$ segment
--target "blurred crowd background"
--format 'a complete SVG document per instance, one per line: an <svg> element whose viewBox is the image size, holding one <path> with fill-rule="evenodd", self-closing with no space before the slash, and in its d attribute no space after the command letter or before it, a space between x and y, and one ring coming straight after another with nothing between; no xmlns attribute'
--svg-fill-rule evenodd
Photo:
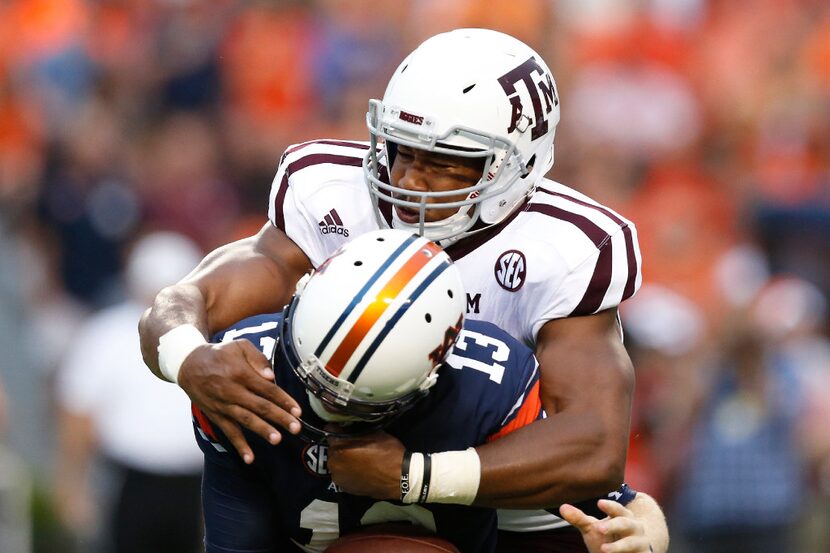
<svg viewBox="0 0 830 553"><path fill-rule="evenodd" d="M638 372L628 482L653 494L667 510L676 551L830 551L830 355L827 296L830 291L830 2L819 0L420 0L402 2L363 0L0 0L0 551L6 553L102 551L115 512L147 512L147 504L125 506L117 500L135 474L193 475L193 450L170 453L153 426L165 393L188 434L190 413L182 391L156 383L141 366L135 322L153 290L185 273L205 251L255 231L266 220L268 188L285 146L314 137L367 139L364 117L368 99L382 96L386 81L401 58L427 36L459 26L489 27L511 33L541 52L554 72L563 102L552 178L586 193L636 221L644 260L644 289L622 308L626 339Z"/></svg>

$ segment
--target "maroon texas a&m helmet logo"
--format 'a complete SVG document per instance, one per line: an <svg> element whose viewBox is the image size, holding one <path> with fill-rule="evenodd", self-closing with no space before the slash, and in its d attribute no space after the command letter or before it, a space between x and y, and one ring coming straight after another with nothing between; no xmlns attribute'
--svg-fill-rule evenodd
<svg viewBox="0 0 830 553"><path fill-rule="evenodd" d="M508 250L500 255L494 267L495 278L501 287L509 291L514 292L520 289L525 282L527 265L525 255L521 252L517 250Z"/></svg>
<svg viewBox="0 0 830 553"><path fill-rule="evenodd" d="M556 90L551 75L542 68L532 55L530 58L498 79L511 104L511 120L507 130L508 134L512 133L519 125L523 117L524 109L520 95L516 87L517 83L523 83L527 91L531 101L534 113L534 125L531 130L531 139L535 140L543 136L549 130L548 121L546 117L559 102ZM543 112L542 99L545 103ZM534 79L534 74L539 76ZM519 129L523 132L526 128Z"/></svg>

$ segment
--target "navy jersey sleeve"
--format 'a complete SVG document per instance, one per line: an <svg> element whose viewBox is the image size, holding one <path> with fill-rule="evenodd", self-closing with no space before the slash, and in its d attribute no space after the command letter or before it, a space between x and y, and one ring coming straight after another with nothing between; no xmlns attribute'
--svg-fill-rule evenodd
<svg viewBox="0 0 830 553"><path fill-rule="evenodd" d="M468 320L439 374L438 382L426 398L398 421L390 429L409 449L426 452L463 449L494 439L543 416L539 394L539 370L535 357L528 347L494 325L483 321Z"/></svg>
<svg viewBox="0 0 830 553"><path fill-rule="evenodd" d="M210 337L212 343L220 343L238 339L247 339L259 348L266 357L270 357L273 352L280 323L282 319L282 313L258 315L244 319ZM197 434L197 442L204 453L225 452L233 449L229 441L196 405L192 403L191 408L195 430ZM246 433L249 439L256 435Z"/></svg>
<svg viewBox="0 0 830 553"><path fill-rule="evenodd" d="M273 313L253 316L242 320L227 328L215 334L210 341L213 343L221 343L241 338L247 339L255 345L269 358L272 353L276 342L277 330L282 319L282 313Z"/></svg>

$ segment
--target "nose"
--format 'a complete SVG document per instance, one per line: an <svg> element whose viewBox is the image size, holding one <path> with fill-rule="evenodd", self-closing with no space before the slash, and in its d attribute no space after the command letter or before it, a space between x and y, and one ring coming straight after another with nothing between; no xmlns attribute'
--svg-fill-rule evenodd
<svg viewBox="0 0 830 553"><path fill-rule="evenodd" d="M428 187L424 172L418 168L414 163L408 167L399 181L398 186L409 191L420 192L424 192L428 190Z"/></svg>

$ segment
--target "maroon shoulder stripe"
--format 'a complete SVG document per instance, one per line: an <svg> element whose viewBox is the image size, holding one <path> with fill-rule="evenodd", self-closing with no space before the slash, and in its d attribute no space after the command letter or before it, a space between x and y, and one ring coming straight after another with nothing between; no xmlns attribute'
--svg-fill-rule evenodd
<svg viewBox="0 0 830 553"><path fill-rule="evenodd" d="M595 313L600 306L610 286L612 274L613 249L609 234L602 229L587 217L553 206L545 204L530 204L527 211L537 212L571 223L590 238L599 251L599 255L590 282L581 299L570 315L587 315Z"/></svg>
<svg viewBox="0 0 830 553"><path fill-rule="evenodd" d="M339 146L355 148L363 150L367 150L371 147L368 145L354 142L338 140L330 140L322 139L320 140L314 140L296 145L290 148L286 152L286 154L290 154L300 150L308 146L317 144Z"/></svg>
<svg viewBox="0 0 830 553"><path fill-rule="evenodd" d="M275 200L275 224L280 230L285 231L285 218L283 208L284 199L288 189L288 181L291 175L305 168L316 165L327 164L331 164L355 167L362 167L363 158L359 157L327 154L311 154L300 158L288 164L283 174Z"/></svg>
<svg viewBox="0 0 830 553"><path fill-rule="evenodd" d="M600 307L605 296L610 286L612 275L613 256L612 255L612 244L609 240L605 245L600 247L597 261L589 284L581 300L571 313L572 316L589 315L596 313Z"/></svg>
<svg viewBox="0 0 830 553"><path fill-rule="evenodd" d="M632 296L635 290L636 283L636 279L639 269L634 248L633 238L631 229L628 224L624 224L622 231L624 235L628 266L628 274L621 301L625 300Z"/></svg>
<svg viewBox="0 0 830 553"><path fill-rule="evenodd" d="M589 237L597 248L599 248L610 239L610 235L587 217L552 205L531 203L526 210L532 212L538 212L549 216L572 224Z"/></svg>
<svg viewBox="0 0 830 553"><path fill-rule="evenodd" d="M636 283L636 279L638 272L638 264L635 252L632 232L629 225L610 210L602 206L586 202L577 198L540 187L539 191L550 195L559 197L573 202L579 205L591 208L601 212L617 224L621 226L624 236L628 266L628 274L621 301L626 299L633 295Z"/></svg>

